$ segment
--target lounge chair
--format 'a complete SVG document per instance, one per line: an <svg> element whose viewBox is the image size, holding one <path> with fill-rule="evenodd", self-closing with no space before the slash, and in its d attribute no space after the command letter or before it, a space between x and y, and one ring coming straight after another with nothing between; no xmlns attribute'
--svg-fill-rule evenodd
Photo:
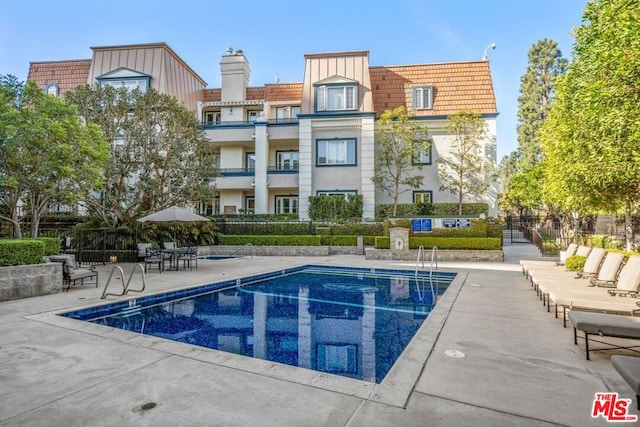
<svg viewBox="0 0 640 427"><path fill-rule="evenodd" d="M538 293L543 301L543 305L549 306L548 301L548 295L551 290L570 289L583 289L586 287L603 286L615 286L617 277L624 260L624 254L612 252L606 254L600 266L596 276L590 276L578 275L569 280L557 278L543 279L539 280L537 286ZM596 252L595 248L589 257ZM584 279L585 277L589 279L587 283Z"/></svg>
<svg viewBox="0 0 640 427"><path fill-rule="evenodd" d="M640 409L640 357L635 357L619 355L613 355L611 358L612 364L615 369L634 391L636 395L636 406L639 411Z"/></svg>
<svg viewBox="0 0 640 427"><path fill-rule="evenodd" d="M574 343L578 346L578 331L584 332L586 359L590 360L589 336L594 335L619 338L636 339L640 339L640 318L636 317L579 311L570 311L569 317L574 329ZM607 342L607 349L629 349L633 350L634 347L613 345Z"/></svg>
<svg viewBox="0 0 640 427"><path fill-rule="evenodd" d="M587 257L585 263L581 272L558 271L556 270L552 271L544 270L532 272L530 278L533 287L537 291L540 284L546 280L564 280L572 278L589 278L597 276L601 265L606 255L607 251L602 248L593 248Z"/></svg>
<svg viewBox="0 0 640 427"><path fill-rule="evenodd" d="M564 289L550 290L547 298L555 304L555 313L557 318L559 306L563 308L563 323L566 327L566 314L567 310L588 310L608 313L627 314L634 314L639 308L636 304L639 300L635 298L622 298L619 296L611 295L609 291L619 292L625 295L637 294L640 290L640 256L631 256L619 272L615 288L606 288L597 287L578 289Z"/></svg>
<svg viewBox="0 0 640 427"><path fill-rule="evenodd" d="M528 265L527 264L525 275L529 280L532 280L532 277L536 275L561 273L567 270L558 267L560 266L564 266L564 264L550 264L546 262L542 261L538 261L538 263L534 262ZM578 255L582 256L587 257L591 251L591 247L580 245L582 246L578 246L573 255Z"/></svg>
<svg viewBox="0 0 640 427"><path fill-rule="evenodd" d="M528 278L528 271L533 268L536 268L564 266L564 259L574 255L579 246L575 243L571 243L564 252L564 256L554 261L528 260L520 260L520 264L521 264L524 276Z"/></svg>
<svg viewBox="0 0 640 427"><path fill-rule="evenodd" d="M66 290L68 292L71 286L74 286L79 283L82 287L87 279L89 281L95 282L96 289L98 286L98 272L91 268L79 268L74 266L67 262L63 262L63 284L67 286Z"/></svg>

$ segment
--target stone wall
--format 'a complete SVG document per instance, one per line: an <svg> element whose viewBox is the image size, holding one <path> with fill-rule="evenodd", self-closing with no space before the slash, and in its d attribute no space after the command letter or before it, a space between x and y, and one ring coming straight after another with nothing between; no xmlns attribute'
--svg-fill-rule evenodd
<svg viewBox="0 0 640 427"><path fill-rule="evenodd" d="M504 254L502 250L443 250L439 249L437 255L438 261L475 261L504 262ZM418 254L418 250L391 250L368 248L365 251L365 259L394 260L411 261L416 262ZM431 250L426 250L424 258L426 263L431 260Z"/></svg>
<svg viewBox="0 0 640 427"><path fill-rule="evenodd" d="M37 296L57 293L61 292L62 286L62 263L46 263L44 264L39 264L16 266L0 267L0 301L10 300Z"/></svg>
<svg viewBox="0 0 640 427"><path fill-rule="evenodd" d="M341 255L357 255L357 247L347 246L232 246L202 246L198 247L198 256L212 255L255 256L318 256Z"/></svg>

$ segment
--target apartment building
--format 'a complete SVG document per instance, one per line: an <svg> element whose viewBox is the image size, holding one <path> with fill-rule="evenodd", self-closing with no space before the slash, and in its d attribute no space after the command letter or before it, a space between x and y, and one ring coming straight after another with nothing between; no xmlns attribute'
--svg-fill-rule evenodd
<svg viewBox="0 0 640 427"><path fill-rule="evenodd" d="M417 162L422 163L423 187L402 193L400 203L439 202L456 202L456 196L440 190L436 160L450 152L451 138L446 132L447 116L464 109L479 112L487 124L488 134L483 144L484 153L490 161L495 162L497 109L488 60L389 66L370 66L368 50L310 54L304 55L304 72L301 82L284 83L278 81L260 86L250 86L250 63L242 50L227 49L220 59L221 88L210 88L165 42L139 45L93 47L93 57L87 60L36 62L31 63L28 77L52 95L63 96L65 92L81 84L94 83L137 87L143 90L150 87L173 96L197 115L217 157L220 175L215 182L219 195L215 200L203 201L200 210L205 213L297 213L300 219L308 219L308 200L310 196L326 194L360 194L363 198L363 219L373 218L376 204L392 202L389 197L376 189L372 181L376 151L376 119L386 110L403 105L428 127L433 144L429 152L422 153ZM493 186L485 198L490 207L490 215L497 216L496 190Z"/></svg>

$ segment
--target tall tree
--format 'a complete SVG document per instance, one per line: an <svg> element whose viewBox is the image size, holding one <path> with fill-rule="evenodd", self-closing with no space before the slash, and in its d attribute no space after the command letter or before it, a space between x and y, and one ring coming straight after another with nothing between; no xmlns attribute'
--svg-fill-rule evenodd
<svg viewBox="0 0 640 427"><path fill-rule="evenodd" d="M556 78L564 73L568 64L567 60L563 58L556 42L548 39L542 39L532 46L528 53L528 64L525 74L521 77L520 94L518 101L518 120L517 129L519 149L522 153L521 157L522 169L534 166L541 158L541 148L539 138L539 130L547 118L554 98L554 85Z"/></svg>
<svg viewBox="0 0 640 427"><path fill-rule="evenodd" d="M441 153L438 162L438 169L440 181L440 191L448 191L458 197L458 214L462 215L463 201L467 198L479 200L485 195L490 186L489 179L494 173L494 166L488 161L483 149L487 142L487 132L486 125L479 113L468 111L460 111L448 117L447 130L451 139L451 145L448 155Z"/></svg>
<svg viewBox="0 0 640 427"><path fill-rule="evenodd" d="M80 87L67 94L67 102L77 105L81 117L88 122L100 125L112 145L110 161L105 173L107 179L105 191L84 199L90 212L100 218L102 223L112 226L130 223L142 214L174 205L190 204L210 197L214 191L213 182L215 171L212 157L206 152L208 144L193 113L177 103L175 98L150 89L146 92L94 85Z"/></svg>
<svg viewBox="0 0 640 427"><path fill-rule="evenodd" d="M429 152L431 143L426 126L415 120L403 105L394 109L383 112L378 120L376 144L377 146L375 158L373 182L375 186L393 199L393 215L397 214L398 199L400 195L413 189L419 189L424 179L423 175L418 172L422 169L422 164L416 161L422 153Z"/></svg>
<svg viewBox="0 0 640 427"><path fill-rule="evenodd" d="M632 249L633 231L631 220L631 210L639 202L640 169L637 165L640 160L640 95L638 80L640 73L640 8L637 0L591 0L583 12L583 25L577 29L572 62L566 75L560 79L556 94L557 99L543 130L543 153L550 160L545 167L547 196L554 199L568 210L583 212L587 209L601 209L612 212L624 206L627 248Z"/></svg>
<svg viewBox="0 0 640 427"><path fill-rule="evenodd" d="M102 169L107 159L108 147L99 128L94 125L82 123L79 119L75 108L66 104L63 100L46 94L34 82L28 82L18 97L21 101L14 107L7 127L11 128L7 142L0 149L0 160L9 177L3 187L3 197L5 205L12 203L17 199L26 201L30 214L32 237L37 237L40 219L47 207L53 203L73 204L87 191L96 189L100 185L102 177Z"/></svg>
<svg viewBox="0 0 640 427"><path fill-rule="evenodd" d="M24 193L24 184L16 180L16 172L21 169L20 159L15 156L14 148L16 143L17 125L22 96L25 84L12 75L0 75L0 202L2 206L0 210L0 218L11 223L13 228L13 236L19 239L22 235L20 223L19 209Z"/></svg>

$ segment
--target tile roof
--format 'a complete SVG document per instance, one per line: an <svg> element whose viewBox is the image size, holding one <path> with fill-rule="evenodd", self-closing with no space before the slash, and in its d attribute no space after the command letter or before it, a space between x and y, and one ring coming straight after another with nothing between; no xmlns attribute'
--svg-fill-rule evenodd
<svg viewBox="0 0 640 427"><path fill-rule="evenodd" d="M270 102L287 101L300 101L302 98L303 83L279 83L275 84L265 84L266 100Z"/></svg>
<svg viewBox="0 0 640 427"><path fill-rule="evenodd" d="M497 113L495 98L488 61L476 61L417 65L370 67L371 89L373 97L374 109L379 116L383 111L402 105L411 108L412 87L420 85L433 85L434 89L433 109L415 111L416 116L438 116L452 114L460 110L466 109L488 114Z"/></svg>
<svg viewBox="0 0 640 427"><path fill-rule="evenodd" d="M63 96L68 91L82 85L87 84L90 66L91 66L91 59L85 60L71 60L59 61L37 62L31 62L28 74L27 80L36 82L39 87L45 89L47 85L56 84L59 89L59 96Z"/></svg>
<svg viewBox="0 0 640 427"><path fill-rule="evenodd" d="M203 92L203 102L220 102L221 100L221 90L222 89L219 88L215 89L204 89Z"/></svg>

